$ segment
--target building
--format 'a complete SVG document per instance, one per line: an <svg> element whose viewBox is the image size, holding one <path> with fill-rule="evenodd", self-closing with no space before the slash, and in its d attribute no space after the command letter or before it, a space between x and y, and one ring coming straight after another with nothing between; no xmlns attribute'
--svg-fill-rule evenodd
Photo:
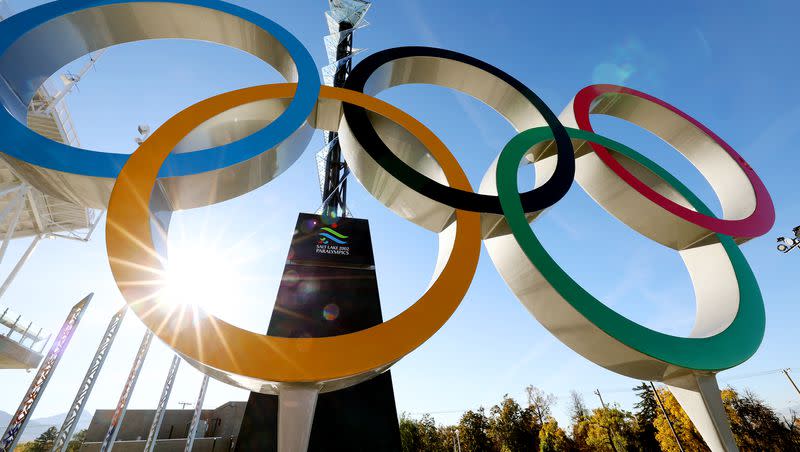
<svg viewBox="0 0 800 452"><path fill-rule="evenodd" d="M192 451L197 452L227 452L233 449L243 418L246 402L238 401L226 403L214 409L202 411ZM155 410L127 410L114 446L114 452L142 451L146 443L149 431L155 415ZM194 411L193 409L166 410L158 435L158 439L154 451L159 452L181 452L185 449L187 435ZM108 429L115 410L97 410L91 420L81 452L98 452Z"/></svg>

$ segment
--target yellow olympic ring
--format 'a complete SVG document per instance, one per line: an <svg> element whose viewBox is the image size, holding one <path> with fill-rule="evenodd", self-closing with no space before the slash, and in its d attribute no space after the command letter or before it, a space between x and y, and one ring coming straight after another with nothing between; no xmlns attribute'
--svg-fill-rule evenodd
<svg viewBox="0 0 800 452"><path fill-rule="evenodd" d="M327 383L321 390L330 390L356 383L383 371L422 344L444 325L459 305L471 283L478 261L481 241L479 213L457 210L455 225L444 232L440 240L453 239L446 263L422 297L406 310L391 320L358 332L325 338L285 338L268 336L244 330L199 310L195 313L175 315L174 308L159 301L164 282L158 277L163 271L163 263L155 247L151 220L150 201L160 168L174 147L197 126L218 114L240 105L268 99L287 99L294 95L297 84L275 84L247 88L219 95L196 104L175 115L148 138L130 158L120 173L110 198L106 234L109 263L117 284L130 308L156 335L189 361L221 380L261 392L272 392L266 382L298 383L302 382ZM423 144L443 169L450 186L466 191L473 191L466 176L453 155L433 133L412 117L395 107L365 94L345 89L323 86L315 113L335 111L341 116L342 102L360 106L381 115L407 130ZM336 102L336 110L330 110L332 101ZM440 254L448 247L440 245Z"/></svg>

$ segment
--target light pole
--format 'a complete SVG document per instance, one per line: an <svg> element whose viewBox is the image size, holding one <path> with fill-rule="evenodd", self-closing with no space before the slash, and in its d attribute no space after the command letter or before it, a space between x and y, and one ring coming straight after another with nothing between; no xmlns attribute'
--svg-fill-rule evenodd
<svg viewBox="0 0 800 452"><path fill-rule="evenodd" d="M777 250L783 253L787 253L793 249L797 248L800 243L800 225L792 229L793 234L794 232L794 237L778 237L777 240L778 243Z"/></svg>
<svg viewBox="0 0 800 452"><path fill-rule="evenodd" d="M796 248L800 245L800 226L796 226L792 231L796 237L778 237L777 240L778 243L777 250L785 254ZM800 394L800 389L789 374L789 369L782 369L782 371L796 391Z"/></svg>
<svg viewBox="0 0 800 452"><path fill-rule="evenodd" d="M140 124L137 129L139 133L139 136L134 138L135 143L140 146L146 140L150 134L151 129L150 129L149 125L145 124Z"/></svg>

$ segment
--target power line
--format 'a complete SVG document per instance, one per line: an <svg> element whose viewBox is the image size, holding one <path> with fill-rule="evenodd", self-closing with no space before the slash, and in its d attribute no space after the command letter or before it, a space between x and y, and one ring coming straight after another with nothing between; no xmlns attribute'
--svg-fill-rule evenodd
<svg viewBox="0 0 800 452"><path fill-rule="evenodd" d="M783 373L784 367L779 369L775 369L745 374L733 375L735 376L719 378L720 380L727 381L743 379L774 374ZM784 368L788 371L792 371L792 368Z"/></svg>
<svg viewBox="0 0 800 452"><path fill-rule="evenodd" d="M784 369L788 372L799 369L799 365L794 367L774 369L742 374L719 378L719 380L725 382L745 379L769 375L784 373ZM413 416L444 414L454 414L465 413L468 411L476 409L474 408L468 408L466 409L455 409L436 411L414 412L402 412L405 414ZM598 389L604 393L609 394L628 393L634 390L631 388L624 388L619 387L612 389ZM579 391L582 395L584 393ZM596 392L590 391L594 394Z"/></svg>

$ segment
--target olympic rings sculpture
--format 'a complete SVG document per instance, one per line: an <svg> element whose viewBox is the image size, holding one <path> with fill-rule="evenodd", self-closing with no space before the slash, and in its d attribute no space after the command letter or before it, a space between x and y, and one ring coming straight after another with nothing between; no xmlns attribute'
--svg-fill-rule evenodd
<svg viewBox="0 0 800 452"><path fill-rule="evenodd" d="M650 95L622 86L594 85L582 89L558 117L531 89L500 69L458 52L424 47L403 47L376 52L355 66L344 88L321 87L314 60L295 37L273 22L250 11L216 0L64 0L35 7L0 23L0 150L21 174L41 191L85 206L108 207L107 250L114 277L128 305L155 334L196 367L218 379L256 392L275 393L280 384L315 384L324 392L347 387L381 373L430 338L451 316L471 285L482 240L501 275L524 305L556 337L584 357L615 372L639 379L677 382L689 373L712 373L738 365L756 352L765 331L764 305L755 278L737 244L766 233L774 222L774 206L763 183L738 152L688 114ZM322 338L278 338L242 330L200 310L193 316L176 315L173 308L159 302L161 283L152 281L163 267L170 212L224 201L266 184L291 165L305 149L315 128L338 132L343 153L355 177L376 198L399 215L440 235L439 265L427 292L407 310L385 323L351 334ZM89 52L115 44L153 38L185 38L212 41L245 50L273 66L289 83L253 87L222 94L195 104L168 120L131 156L71 148L36 135L24 126L26 107L39 85L62 65ZM689 337L670 336L631 322L592 296L557 266L528 224L567 193L574 180L610 213L639 233L680 253L691 275L697 298L697 322ZM457 160L432 132L408 114L372 96L385 89L406 83L425 83L456 89L477 98L504 116L519 132L498 155L475 194ZM591 113L617 116L651 131L688 157L708 180L721 202L725 218L718 218L677 179L638 152L592 132ZM535 165L537 182L534 190L518 194L516 174L522 160ZM21 58L33 51L43 56L34 61ZM130 25L129 17L148 18ZM226 129L224 139L212 131Z"/></svg>

